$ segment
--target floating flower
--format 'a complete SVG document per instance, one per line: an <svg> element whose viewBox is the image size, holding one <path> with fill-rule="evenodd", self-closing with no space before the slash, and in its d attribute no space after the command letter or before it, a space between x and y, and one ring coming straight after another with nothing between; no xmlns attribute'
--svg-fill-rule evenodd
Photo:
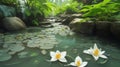
<svg viewBox="0 0 120 67"><path fill-rule="evenodd" d="M67 61L65 57L67 52L65 51L61 52L58 50L55 52L51 51L50 53L51 59L50 61L57 61L58 60L62 62L67 62Z"/></svg>
<svg viewBox="0 0 120 67"><path fill-rule="evenodd" d="M98 61L99 57L107 59L105 58L108 58L104 55L102 55L106 52L105 51L101 51L101 49L98 49L97 45L95 44L94 43L94 48L93 49L91 48L87 50L84 50L83 53L89 54L93 56L96 61L97 59Z"/></svg>
<svg viewBox="0 0 120 67"><path fill-rule="evenodd" d="M78 55L75 59L75 61L70 63L69 65L80 67L84 67L89 63L87 62L82 62L82 60Z"/></svg>

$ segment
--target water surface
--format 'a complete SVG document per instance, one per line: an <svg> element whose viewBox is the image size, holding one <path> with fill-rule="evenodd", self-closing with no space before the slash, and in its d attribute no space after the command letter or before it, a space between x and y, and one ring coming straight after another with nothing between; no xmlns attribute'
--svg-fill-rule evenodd
<svg viewBox="0 0 120 67"><path fill-rule="evenodd" d="M67 67L65 66L69 63L74 61L74 58L79 55L83 60L84 61L88 61L88 65L85 67L119 67L120 65L120 50L118 45L120 44L117 41L109 39L100 38L96 36L86 36L79 34L75 34L73 35L69 35L65 36L55 35L56 41L58 42L60 42L53 47L55 48L49 49L32 48L30 48L25 46L25 49L19 52L16 52L14 55L13 54L11 59L6 61L0 61L0 67L42 67L40 66L45 67ZM83 53L83 50L89 49L89 48L94 46L94 42L95 43L97 44L100 49L101 47L101 49L106 51L105 54L108 58L107 60L105 59L100 58L98 61L95 61L93 57L89 55ZM68 61L68 63L62 63L57 61L58 62L49 62L50 58L51 58L49 54L50 51L57 51L55 50L66 51L67 51L67 55L66 57ZM18 54L20 53L23 53L23 55ZM39 32L35 32L34 30L34 34ZM8 35L13 35L13 33L12 33ZM32 34L33 34L33 32L29 32ZM45 49L45 54L43 54L44 52ZM68 67L73 67L71 66L67 66ZM32 35L28 35L31 36L32 38ZM43 53L41 52L42 50L43 52Z"/></svg>

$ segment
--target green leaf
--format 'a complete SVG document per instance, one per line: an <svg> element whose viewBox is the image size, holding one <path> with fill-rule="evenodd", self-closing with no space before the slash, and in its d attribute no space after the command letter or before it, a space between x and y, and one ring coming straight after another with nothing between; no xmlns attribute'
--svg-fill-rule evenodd
<svg viewBox="0 0 120 67"><path fill-rule="evenodd" d="M37 26L39 25L39 22L37 20L33 20L32 23Z"/></svg>
<svg viewBox="0 0 120 67"><path fill-rule="evenodd" d="M25 13L28 17L29 16L31 15L31 12L27 9L26 8Z"/></svg>

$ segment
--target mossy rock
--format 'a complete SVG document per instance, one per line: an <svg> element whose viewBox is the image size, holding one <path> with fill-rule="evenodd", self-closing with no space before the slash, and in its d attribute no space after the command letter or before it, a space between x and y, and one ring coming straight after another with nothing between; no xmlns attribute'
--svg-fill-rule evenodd
<svg viewBox="0 0 120 67"><path fill-rule="evenodd" d="M85 34L93 34L94 28L94 23L89 21L84 21L83 19L75 18L69 25L70 27L73 31Z"/></svg>

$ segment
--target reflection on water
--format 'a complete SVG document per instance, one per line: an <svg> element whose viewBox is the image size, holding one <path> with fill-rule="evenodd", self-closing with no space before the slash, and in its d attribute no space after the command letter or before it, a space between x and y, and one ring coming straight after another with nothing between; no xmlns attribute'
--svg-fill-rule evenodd
<svg viewBox="0 0 120 67"><path fill-rule="evenodd" d="M48 67L65 67L64 65L68 64L66 63L56 62L52 62L52 63L47 60L50 60L50 57L49 52L52 51L60 50L61 51L67 51L67 55L70 55L66 57L68 61L69 64L70 62L74 61L74 58L79 55L83 60L84 61L88 61L88 65L85 67L118 67L120 66L119 62L120 64L120 49L115 45L119 45L120 44L114 41L104 39L93 36L85 36L78 34L73 34L75 35L71 35L65 36L55 35L56 38L55 38L59 43L51 49L47 49L43 50L38 48L30 48L26 46L25 45L25 49L23 51L17 52L13 55L12 54L12 59L11 59L7 61L1 61L0 63L0 67L41 67L39 66ZM101 58L97 61L95 61L93 57L89 55L83 53L83 50L89 49L91 46L92 48L95 42L97 44L99 48L101 48L106 51L105 54L108 58L108 60L102 59ZM67 67L71 67L73 66L69 66ZM30 34L29 36L31 36Z"/></svg>

